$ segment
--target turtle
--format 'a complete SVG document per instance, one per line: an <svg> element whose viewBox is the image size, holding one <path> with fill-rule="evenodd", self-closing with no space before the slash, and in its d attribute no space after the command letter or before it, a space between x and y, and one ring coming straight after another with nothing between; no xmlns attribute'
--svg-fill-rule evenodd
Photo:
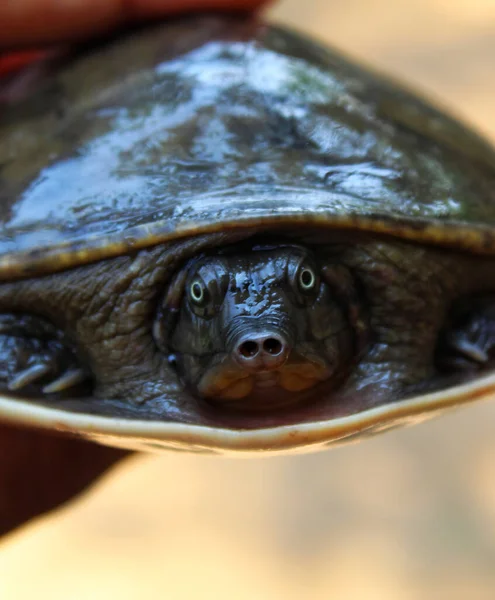
<svg viewBox="0 0 495 600"><path fill-rule="evenodd" d="M0 100L0 422L27 435L61 434L75 439L53 438L50 460L58 460L52 479L60 481L61 445L89 439L92 468L80 475L79 461L66 458L63 469L78 479L69 495L129 450L180 450L198 453L276 453L314 450L419 421L455 406L491 396L495 390L495 153L487 140L397 82L293 31L252 18L202 14L125 32L46 61L2 83ZM8 434L1 434L6 450L15 446Z"/></svg>

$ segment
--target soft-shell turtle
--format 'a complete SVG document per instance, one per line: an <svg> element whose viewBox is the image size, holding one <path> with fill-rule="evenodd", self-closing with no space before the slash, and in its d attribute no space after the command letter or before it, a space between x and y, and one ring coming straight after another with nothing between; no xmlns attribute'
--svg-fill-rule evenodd
<svg viewBox="0 0 495 600"><path fill-rule="evenodd" d="M5 422L59 431L126 448L175 448L203 452L316 448L340 440L414 421L447 407L492 395L495 379L490 373L495 337L495 154L489 145L457 122L386 79L349 62L336 53L280 28L234 18L204 17L178 21L124 36L72 57L48 76L33 72L4 85L0 127L0 328L0 417Z"/></svg>

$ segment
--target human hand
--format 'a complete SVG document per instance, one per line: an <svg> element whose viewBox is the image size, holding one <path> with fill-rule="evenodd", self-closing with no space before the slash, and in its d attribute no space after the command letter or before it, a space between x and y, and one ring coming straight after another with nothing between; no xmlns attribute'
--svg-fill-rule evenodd
<svg viewBox="0 0 495 600"><path fill-rule="evenodd" d="M53 436L45 432L19 428L3 423L0 427L0 453L4 458L0 463L0 536L36 516L59 505L80 492L109 467L128 453L120 450L102 447L79 440ZM103 33L126 23L197 10L254 10L265 4L267 0L0 0L0 77L43 55L43 51L18 51L31 47L39 48L72 42ZM1 49L12 53L2 56Z"/></svg>
<svg viewBox="0 0 495 600"><path fill-rule="evenodd" d="M72 42L105 32L125 23L147 19L159 18L163 16L194 11L219 10L234 11L249 11L254 10L265 4L267 0L1 0L0 5L0 49L10 50L28 46L39 46L63 42Z"/></svg>

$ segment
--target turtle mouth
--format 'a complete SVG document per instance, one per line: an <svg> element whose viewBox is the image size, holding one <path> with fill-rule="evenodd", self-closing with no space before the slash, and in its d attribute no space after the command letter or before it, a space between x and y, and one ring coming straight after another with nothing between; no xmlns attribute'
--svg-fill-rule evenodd
<svg viewBox="0 0 495 600"><path fill-rule="evenodd" d="M261 369L255 372L244 369L231 360L225 355L220 362L208 368L201 378L197 386L198 395L214 405L221 406L235 410L268 411L296 404L307 400L308 392L331 377L332 371L323 361L311 360L289 360L277 369Z"/></svg>
<svg viewBox="0 0 495 600"><path fill-rule="evenodd" d="M266 372L261 372L254 376L253 387L263 389L274 387L280 384L280 376L279 372L272 372L268 371Z"/></svg>

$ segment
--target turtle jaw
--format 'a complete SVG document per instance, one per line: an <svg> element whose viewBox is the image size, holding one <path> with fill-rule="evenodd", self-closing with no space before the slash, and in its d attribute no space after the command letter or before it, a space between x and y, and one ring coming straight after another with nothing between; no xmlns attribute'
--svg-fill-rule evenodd
<svg viewBox="0 0 495 600"><path fill-rule="evenodd" d="M196 395L205 399L210 403L227 409L257 412L269 411L310 401L310 397L315 392L314 388L319 384L330 379L333 373L333 369L321 358L308 359L292 351L285 363L273 369L268 368L248 369L242 367L229 355L223 355L215 360L202 376L197 384Z"/></svg>

